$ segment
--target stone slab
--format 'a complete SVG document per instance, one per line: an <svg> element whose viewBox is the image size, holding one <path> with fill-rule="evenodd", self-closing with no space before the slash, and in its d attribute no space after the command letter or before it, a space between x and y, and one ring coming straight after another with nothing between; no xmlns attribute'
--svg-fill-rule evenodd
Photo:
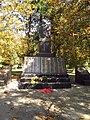
<svg viewBox="0 0 90 120"><path fill-rule="evenodd" d="M66 75L67 74L66 69L65 62L63 58L61 57L25 57L24 63L23 74L28 74L43 75Z"/></svg>

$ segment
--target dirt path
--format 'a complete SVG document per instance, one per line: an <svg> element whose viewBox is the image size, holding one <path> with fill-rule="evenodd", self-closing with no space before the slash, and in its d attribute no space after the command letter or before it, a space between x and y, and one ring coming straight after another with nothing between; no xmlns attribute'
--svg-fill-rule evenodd
<svg viewBox="0 0 90 120"><path fill-rule="evenodd" d="M90 120L90 86L86 86L74 85L73 84L71 89L62 89L54 90L54 92L50 93L41 93L40 90L19 90L17 86L17 81L14 81L7 86L1 86L0 89L0 120Z"/></svg>

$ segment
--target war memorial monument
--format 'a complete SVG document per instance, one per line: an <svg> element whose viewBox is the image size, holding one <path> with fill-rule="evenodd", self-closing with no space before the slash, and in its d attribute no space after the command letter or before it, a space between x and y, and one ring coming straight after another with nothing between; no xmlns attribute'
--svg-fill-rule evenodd
<svg viewBox="0 0 90 120"><path fill-rule="evenodd" d="M50 29L50 22L47 18L42 20L42 25L39 25L39 15L34 15L33 17L32 15L32 20L31 27L32 25L31 32L32 37L34 35L32 34L38 31L39 35L39 39L37 40L39 44L39 49L38 53L34 56L25 57L24 60L24 64L22 76L19 82L19 88L31 88L38 89L47 88L49 87L54 89L65 88L70 88L71 86L70 80L68 75L67 74L66 67L64 59L60 56L56 56L52 53L51 44ZM33 83L29 81L32 79L32 76L37 76L36 80L34 81L38 81L40 82ZM42 80L38 80L41 79L42 77ZM34 20L33 18L34 16Z"/></svg>

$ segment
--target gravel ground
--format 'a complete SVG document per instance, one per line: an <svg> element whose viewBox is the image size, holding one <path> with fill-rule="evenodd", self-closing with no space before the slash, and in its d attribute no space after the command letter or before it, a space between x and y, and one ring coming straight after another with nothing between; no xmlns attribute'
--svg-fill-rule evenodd
<svg viewBox="0 0 90 120"><path fill-rule="evenodd" d="M40 90L31 90L33 89L26 90L28 89L23 90L19 90L18 87L18 82L14 80L6 86L0 86L0 120L90 120L90 86L82 86L73 84L71 89L55 89L54 92L50 93L41 93Z"/></svg>

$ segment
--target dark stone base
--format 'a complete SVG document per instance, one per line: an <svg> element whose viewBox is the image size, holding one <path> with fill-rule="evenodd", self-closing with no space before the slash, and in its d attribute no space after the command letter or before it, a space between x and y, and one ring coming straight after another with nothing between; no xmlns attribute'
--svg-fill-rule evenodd
<svg viewBox="0 0 90 120"><path fill-rule="evenodd" d="M87 71L84 67L78 66L77 68L76 66L75 73L75 83L82 85L90 86L90 72L89 74L88 69Z"/></svg>
<svg viewBox="0 0 90 120"><path fill-rule="evenodd" d="M38 84L32 87L34 89L38 89L49 88L54 89L67 88L71 88L71 84L67 82L62 83L64 82L58 82L56 83L44 83Z"/></svg>
<svg viewBox="0 0 90 120"><path fill-rule="evenodd" d="M82 85L90 86L90 80L84 80L84 84Z"/></svg>
<svg viewBox="0 0 90 120"><path fill-rule="evenodd" d="M19 82L19 87L18 85L19 89L38 89L49 88L56 89L67 88L71 88L71 83L69 77L63 76L59 77L61 76L57 77L51 76L53 77L48 77L47 80L43 80L37 83L32 84L31 82L30 84L30 79L26 79L25 77L22 77Z"/></svg>
<svg viewBox="0 0 90 120"><path fill-rule="evenodd" d="M29 84L27 83L23 84L23 83L19 85L19 89L40 89L47 88L56 89L67 88L71 88L71 83L69 82L63 82L65 83L61 82L56 82L58 83L43 83L33 84Z"/></svg>

